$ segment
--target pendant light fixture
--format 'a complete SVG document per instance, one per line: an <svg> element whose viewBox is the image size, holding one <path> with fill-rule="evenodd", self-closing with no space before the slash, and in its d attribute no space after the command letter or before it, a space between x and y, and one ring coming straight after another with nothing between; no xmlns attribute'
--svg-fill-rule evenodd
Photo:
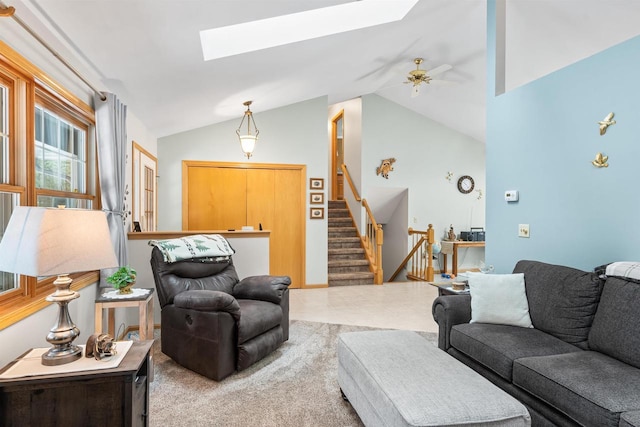
<svg viewBox="0 0 640 427"><path fill-rule="evenodd" d="M259 131L256 126L250 107L253 101L247 101L243 103L247 108L242 119L239 128L235 131L239 138L242 150L247 158L248 160L251 156L258 138ZM243 126L245 118L247 122L246 127L244 130ZM251 128L253 125L253 134Z"/></svg>

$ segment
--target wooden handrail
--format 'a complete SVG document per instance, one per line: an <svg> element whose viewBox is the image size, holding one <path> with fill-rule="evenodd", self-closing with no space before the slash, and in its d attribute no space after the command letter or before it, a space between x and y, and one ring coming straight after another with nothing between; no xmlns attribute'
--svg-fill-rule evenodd
<svg viewBox="0 0 640 427"><path fill-rule="evenodd" d="M405 257L389 280L391 283L405 267L409 260L412 259L412 270L407 276L407 278L414 280L434 281L433 258L433 243L435 242L433 226L429 223L428 230L424 231L414 230L410 227L407 234L412 235L421 235L417 242L414 239L414 245L409 254ZM426 256L423 254L425 242L427 245L426 252ZM427 258L427 265L424 269L424 258Z"/></svg>
<svg viewBox="0 0 640 427"><path fill-rule="evenodd" d="M356 201L359 202L362 200L355 186L349 173L346 165L342 163L341 167L344 176L345 176L353 195L354 195Z"/></svg>
<svg viewBox="0 0 640 427"><path fill-rule="evenodd" d="M367 220L367 228L365 237L363 242L365 246L365 250L369 259L370 266L374 274L374 284L383 284L382 256L383 234L382 225L377 223L369 206L366 199L362 199L361 204L365 209Z"/></svg>
<svg viewBox="0 0 640 427"><path fill-rule="evenodd" d="M342 164L341 168L350 188L355 200L366 210L366 229L363 234L359 229L358 233L360 236L362 246L365 250L369 265L370 271L374 273L374 284L382 284L384 280L383 276L382 261L382 256L383 234L382 225L377 223L369 206L365 199L361 198L356 189L351 178L346 165Z"/></svg>
<svg viewBox="0 0 640 427"><path fill-rule="evenodd" d="M376 228L378 227L378 225L376 221L366 200L367 199L363 199L362 202L361 202L364 207L367 214L367 217L371 220L371 224Z"/></svg>

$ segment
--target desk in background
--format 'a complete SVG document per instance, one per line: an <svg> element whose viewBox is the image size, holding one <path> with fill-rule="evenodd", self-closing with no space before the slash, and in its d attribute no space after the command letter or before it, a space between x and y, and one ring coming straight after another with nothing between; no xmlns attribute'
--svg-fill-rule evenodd
<svg viewBox="0 0 640 427"><path fill-rule="evenodd" d="M447 255L450 254L452 255L452 274L457 276L458 272L458 248L463 247L463 248L472 247L485 247L485 241L441 241L441 252L443 255L443 260L442 273L447 273Z"/></svg>

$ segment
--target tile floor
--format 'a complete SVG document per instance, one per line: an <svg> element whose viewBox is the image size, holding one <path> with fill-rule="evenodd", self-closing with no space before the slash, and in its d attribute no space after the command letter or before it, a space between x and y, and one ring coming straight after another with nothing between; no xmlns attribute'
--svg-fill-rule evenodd
<svg viewBox="0 0 640 427"><path fill-rule="evenodd" d="M437 332L438 327L432 316L431 311L432 302L437 296L437 288L424 282L394 282L381 285L369 285L308 289L290 289L290 319L363 326L433 332Z"/></svg>

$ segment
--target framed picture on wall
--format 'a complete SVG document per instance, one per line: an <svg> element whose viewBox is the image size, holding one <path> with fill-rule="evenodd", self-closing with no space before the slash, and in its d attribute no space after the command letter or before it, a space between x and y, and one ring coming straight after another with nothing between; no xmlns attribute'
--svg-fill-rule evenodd
<svg viewBox="0 0 640 427"><path fill-rule="evenodd" d="M315 190L320 190L324 189L324 179L320 178L310 178L310 189Z"/></svg>
<svg viewBox="0 0 640 427"><path fill-rule="evenodd" d="M310 219L324 219L324 208L310 208Z"/></svg>
<svg viewBox="0 0 640 427"><path fill-rule="evenodd" d="M324 204L324 193L312 193L314 192L310 193L310 204Z"/></svg>

